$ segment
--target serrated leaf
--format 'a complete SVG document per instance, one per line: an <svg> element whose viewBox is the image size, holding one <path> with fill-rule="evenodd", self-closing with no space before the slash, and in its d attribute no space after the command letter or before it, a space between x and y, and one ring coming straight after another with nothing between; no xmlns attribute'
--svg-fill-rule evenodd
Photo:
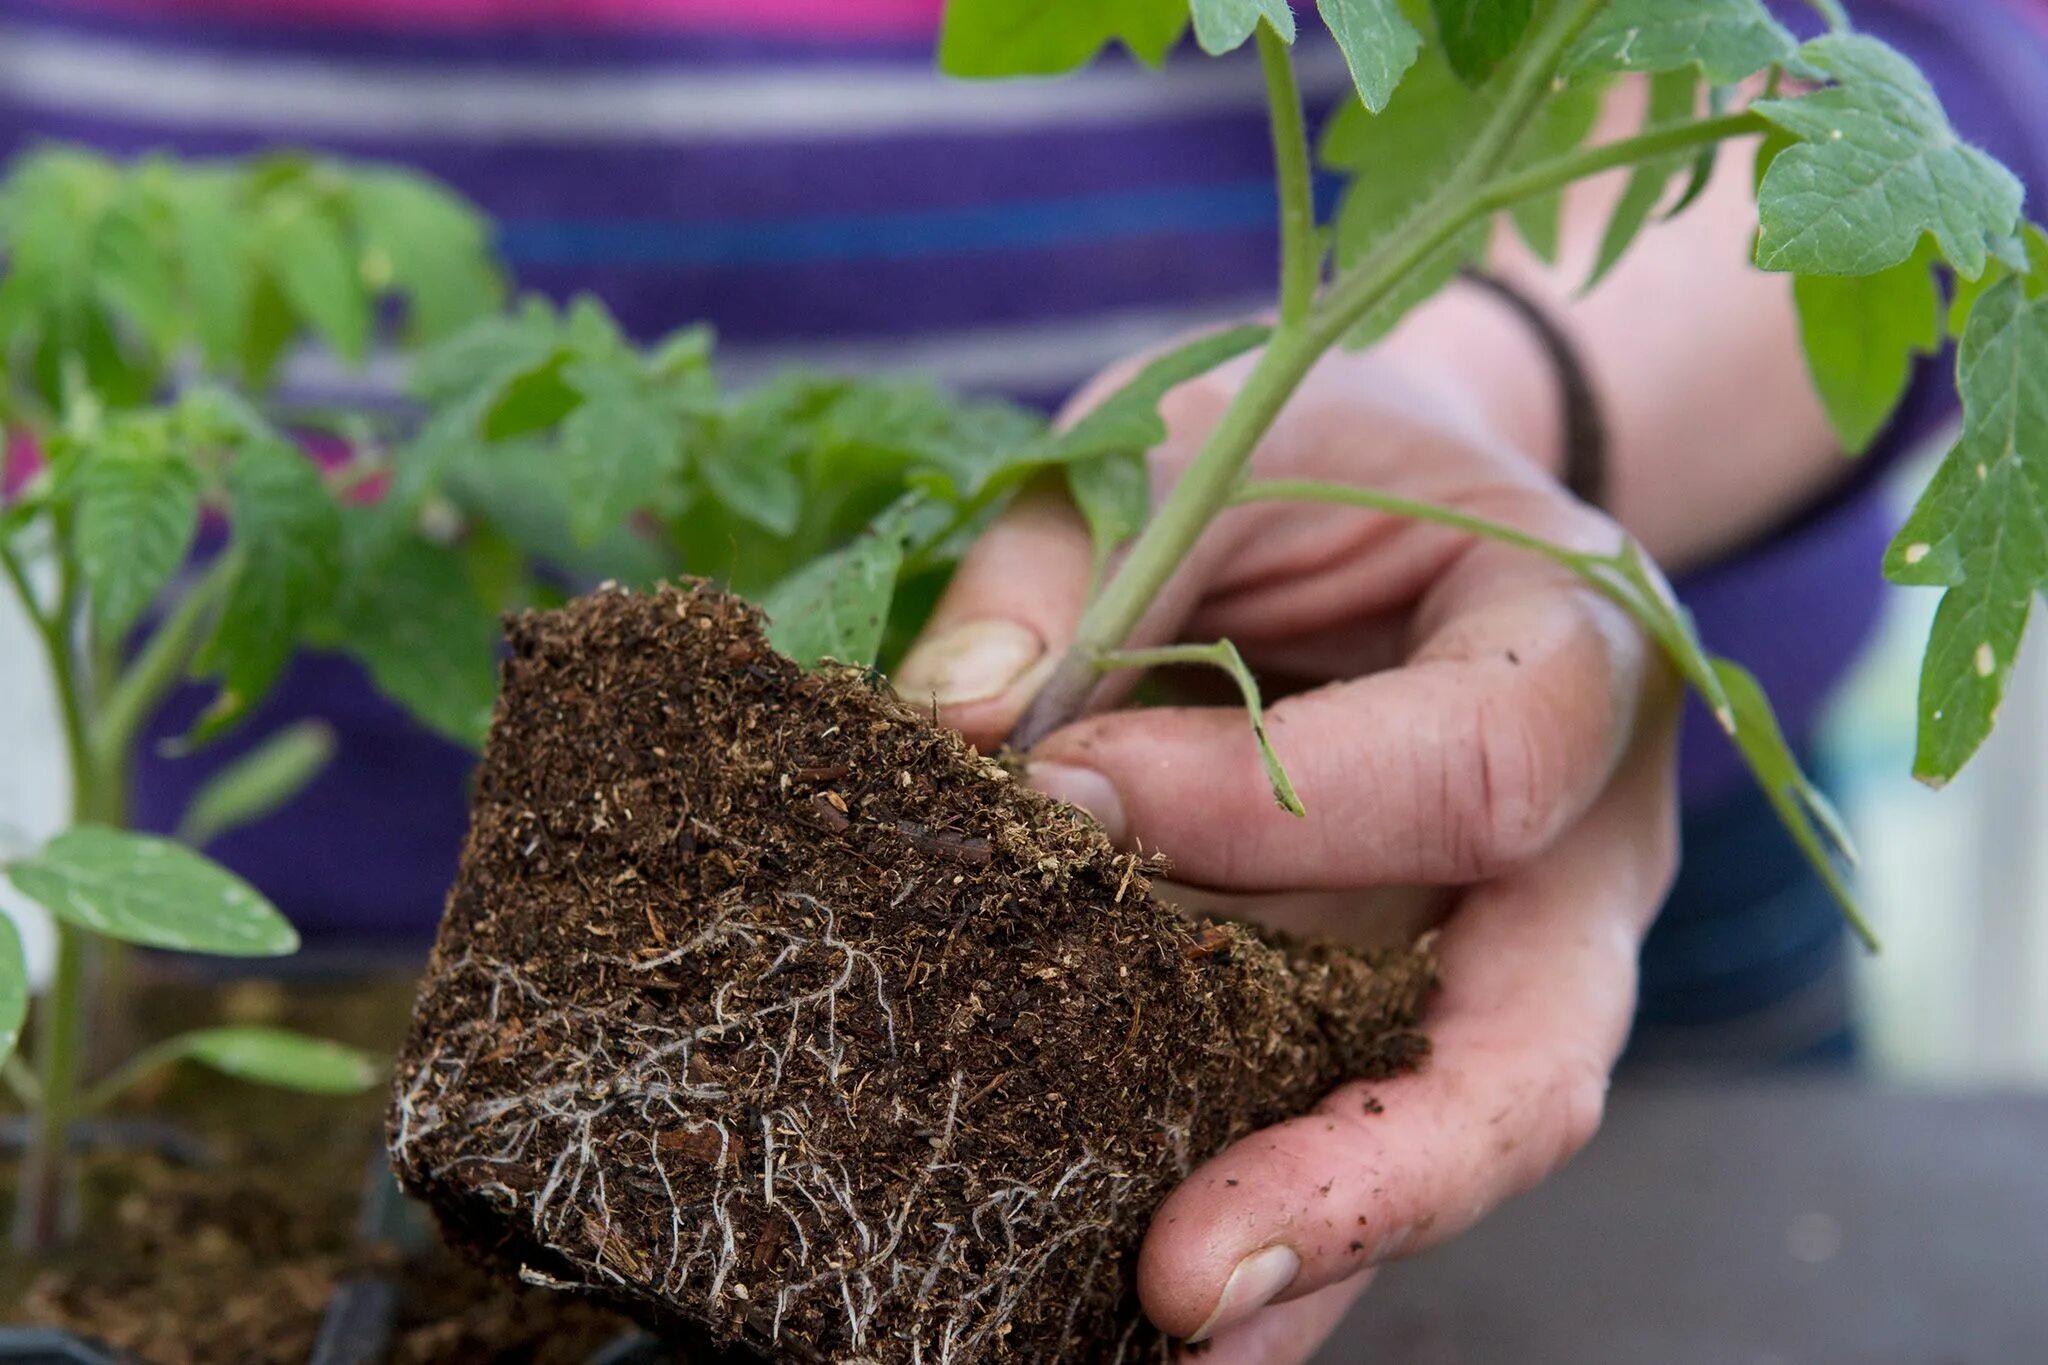
<svg viewBox="0 0 2048 1365"><path fill-rule="evenodd" d="M1346 102L1325 127L1318 153L1323 165L1348 176L1334 226L1334 251L1339 268L1349 267L1400 227L1404 220L1446 180L1485 121L1488 102L1462 86L1439 51L1430 48L1420 56L1388 108L1375 115L1358 102Z"/></svg>
<svg viewBox="0 0 2048 1365"><path fill-rule="evenodd" d="M313 1094L342 1095L361 1093L377 1082L378 1067L368 1055L356 1049L289 1030L265 1026L241 1025L206 1028L187 1032L150 1047L123 1071L125 1075L137 1080L162 1067L189 1059L229 1076L259 1084Z"/></svg>
<svg viewBox="0 0 2048 1365"><path fill-rule="evenodd" d="M356 257L339 223L320 205L304 195L288 195L271 200L261 226L263 255L268 271L286 300L337 353L348 360L360 360L367 351L372 322L371 303Z"/></svg>
<svg viewBox="0 0 2048 1365"><path fill-rule="evenodd" d="M564 344L554 311L542 300L529 298L515 312L482 318L422 352L414 361L408 375L408 389L414 396L431 403L448 403L460 397L481 392L493 396L515 377L550 363Z"/></svg>
<svg viewBox="0 0 2048 1365"><path fill-rule="evenodd" d="M26 963L18 931L12 919L0 912L0 1062L7 1060L15 1051L27 1016L30 994Z"/></svg>
<svg viewBox="0 0 2048 1365"><path fill-rule="evenodd" d="M695 469L721 504L772 535L787 537L795 531L803 511L804 485L790 464L796 452L789 448L785 432L740 433L740 439L728 439L697 462Z"/></svg>
<svg viewBox="0 0 2048 1365"><path fill-rule="evenodd" d="M324 769L335 753L334 731L325 721L306 719L280 729L212 775L191 798L178 825L177 839L198 849L224 834L262 819L297 797Z"/></svg>
<svg viewBox="0 0 2048 1365"><path fill-rule="evenodd" d="M383 545L351 574L351 586L337 607L334 644L364 664L375 686L435 733L470 748L481 748L496 695L498 624L494 611L479 597L459 553L406 533Z"/></svg>
<svg viewBox="0 0 2048 1365"><path fill-rule="evenodd" d="M1066 468L1068 492L1091 532L1098 578L1115 549L1142 531L1151 508L1147 463L1141 450L1114 451L1070 463Z"/></svg>
<svg viewBox="0 0 2048 1365"><path fill-rule="evenodd" d="M1150 360L1126 383L1064 431L1048 437L1048 448L1039 458L1050 464L1088 459L1106 453L1146 451L1166 438L1166 428L1157 411L1160 400L1172 390L1265 343L1273 330L1265 324L1242 324L1198 337Z"/></svg>
<svg viewBox="0 0 2048 1365"><path fill-rule="evenodd" d="M1661 72L1696 67L1714 84L1731 84L1792 56L1796 49L1794 36L1773 18L1763 0L1613 0L1592 19L1567 54L1561 69L1568 76L1599 72Z"/></svg>
<svg viewBox="0 0 2048 1365"><path fill-rule="evenodd" d="M1959 348L1957 374L1965 414L1962 436L1944 460L1887 553L1886 572L1896 583L1946 588L1922 663L1915 776L1937 787L1953 777L1987 737L2004 695L2036 594L2048 580L2048 300L2030 299L2016 276L1986 290L1972 311Z"/></svg>
<svg viewBox="0 0 2048 1365"><path fill-rule="evenodd" d="M339 512L313 462L292 446L261 440L240 451L230 463L226 480L232 506L232 537L229 550L240 562L214 633L198 659L199 670L221 676L224 705L207 731L247 709L269 688L289 658L301 627L331 603L342 568Z"/></svg>
<svg viewBox="0 0 2048 1365"><path fill-rule="evenodd" d="M645 506L682 459L683 428L672 407L660 401L631 366L594 360L577 360L564 367L563 377L585 400L561 422L561 448L574 474L574 500L570 509L570 530L586 547L619 528L635 509Z"/></svg>
<svg viewBox="0 0 2048 1365"><path fill-rule="evenodd" d="M1606 226L1585 289L1592 289L1628 250L1668 191L1670 181L1683 164L1682 156L1653 158L1637 165ZM1682 69L1652 75L1644 128L1648 129L1688 120L1695 114L1698 97L1696 77Z"/></svg>
<svg viewBox="0 0 2048 1365"><path fill-rule="evenodd" d="M938 49L939 64L946 73L969 78L1059 74L1086 66L1104 46L1119 41L1145 63L1157 66L1188 25L1189 0L947 0Z"/></svg>
<svg viewBox="0 0 2048 1365"><path fill-rule="evenodd" d="M204 355L215 366L237 365L243 355L250 318L253 283L247 221L238 204L232 177L216 172L184 170L165 178L163 192L175 225L182 276L181 298L191 314Z"/></svg>
<svg viewBox="0 0 2048 1365"><path fill-rule="evenodd" d="M1800 97L1757 101L1754 110L1801 140L1775 156L1759 187L1756 262L1765 269L1822 275L1867 275L1903 262L1930 232L1947 260L1967 278L1983 271L1993 243L2014 234L2023 191L2012 174L1983 152L1960 141L1928 82L1909 61L1873 37L1838 33L1814 40L1799 50L1802 63L1837 83Z"/></svg>
<svg viewBox="0 0 2048 1365"><path fill-rule="evenodd" d="M1475 85L1486 79L1506 56L1516 48L1529 26L1534 13L1534 0L1429 0L1440 38L1451 68L1466 84Z"/></svg>
<svg viewBox="0 0 2048 1365"><path fill-rule="evenodd" d="M1296 35L1296 26L1290 0L1188 0L1197 42L1211 56L1223 55L1239 47L1250 37L1262 20L1268 23L1284 41L1292 43Z"/></svg>
<svg viewBox="0 0 2048 1365"><path fill-rule="evenodd" d="M93 235L92 268L96 291L107 307L143 338L159 360L170 358L187 334L187 318L181 304L176 266L170 250L173 237L171 223L152 212L153 205L130 184L100 221Z"/></svg>
<svg viewBox="0 0 2048 1365"><path fill-rule="evenodd" d="M874 663L881 645L896 581L903 562L903 547L894 535L868 533L800 569L765 595L762 605L769 618L767 636L772 646L807 668L828 659L865 666Z"/></svg>
<svg viewBox="0 0 2048 1365"><path fill-rule="evenodd" d="M1423 46L1421 35L1403 12L1398 0L1318 0L1317 9L1342 51L1360 99L1367 109L1376 113L1385 108Z"/></svg>
<svg viewBox="0 0 2048 1365"><path fill-rule="evenodd" d="M1959 277L1954 280L1947 315L1947 327L1951 336L1961 337L1977 299L1991 287L2015 272L2001 260L1995 259L1988 263L1984 272L1974 280ZM2048 234L2038 225L2028 222L2020 232L2021 248L2027 259L2027 268L2022 278L2027 298L2034 299L2048 293Z"/></svg>
<svg viewBox="0 0 2048 1365"><path fill-rule="evenodd" d="M365 272L375 279L381 272L406 295L411 336L418 342L434 342L498 308L504 287L491 257L489 226L471 205L436 181L410 171L373 168L352 173L347 190L365 250Z"/></svg>
<svg viewBox="0 0 2048 1365"><path fill-rule="evenodd" d="M1941 341L1941 298L1928 261L1918 256L1873 275L1848 277L1800 276L1793 283L1805 355L1818 392L1846 452L1862 453L1883 429L1907 389L1916 355L1933 353Z"/></svg>
<svg viewBox="0 0 2048 1365"><path fill-rule="evenodd" d="M1555 92L1545 102L1514 147L1513 163L1524 166L1562 156L1582 144L1597 122L1605 95L1605 82L1589 81ZM1547 262L1555 262L1559 251L1563 193L1562 189L1517 202L1511 209L1511 217L1530 250Z"/></svg>
<svg viewBox="0 0 2048 1365"><path fill-rule="evenodd" d="M180 453L135 439L84 452L76 473L77 504L74 551L81 576L89 591L95 623L105 639L118 640L156 597L185 561L197 532L200 490L198 474Z"/></svg>
<svg viewBox="0 0 2048 1365"><path fill-rule="evenodd" d="M1748 671L1727 659L1714 660L1716 676L1737 720L1732 737L1780 820L1830 892L1859 938L1873 951L1879 946L1877 936L1864 918L1841 867L1841 859L1854 857L1846 841L1845 825L1826 798L1805 775L1784 738L1763 688Z"/></svg>
<svg viewBox="0 0 2048 1365"><path fill-rule="evenodd" d="M151 947L228 956L275 956L295 951L299 938L288 921L258 892L233 873L176 842L154 836L84 824L57 835L38 852L8 865L8 876L17 889L61 921L119 941Z"/></svg>

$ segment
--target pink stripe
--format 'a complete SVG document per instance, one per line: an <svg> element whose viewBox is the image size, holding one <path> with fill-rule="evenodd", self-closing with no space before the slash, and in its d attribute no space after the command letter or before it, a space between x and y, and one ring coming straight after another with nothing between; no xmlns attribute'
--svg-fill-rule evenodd
<svg viewBox="0 0 2048 1365"><path fill-rule="evenodd" d="M600 29L633 29L889 37L930 34L936 28L945 0L78 0L102 11L180 20L231 19L240 22L273 22L282 27L305 24L423 30L557 27Z"/></svg>

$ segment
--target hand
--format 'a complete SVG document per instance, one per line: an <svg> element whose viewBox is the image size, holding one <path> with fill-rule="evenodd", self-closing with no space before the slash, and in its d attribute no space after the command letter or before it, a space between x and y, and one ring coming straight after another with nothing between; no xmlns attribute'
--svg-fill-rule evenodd
<svg viewBox="0 0 2048 1365"><path fill-rule="evenodd" d="M1627 616L1566 572L1533 555L1353 508L1269 503L1219 517L1141 626L1142 642L1230 637L1281 698L1269 709L1270 732L1310 814L1298 820L1274 806L1242 710L1230 705L1098 712L1051 735L1031 754L1030 781L1090 809L1117 843L1166 852L1187 902L1359 942L1407 937L1438 921L1444 986L1426 1021L1435 1052L1421 1072L1389 1082L1340 1086L1312 1114L1248 1136L1201 1167L1158 1210L1140 1257L1140 1293L1149 1316L1174 1336L1211 1339L1210 1365L1286 1365L1309 1358L1383 1260L1440 1243L1563 1164L1593 1133L1633 1009L1637 946L1668 886L1675 862L1674 687ZM1376 353L1329 358L1304 385L1255 457L1259 475L1344 480L1464 510L1584 549L1612 550L1620 531L1566 494L1452 386ZM1088 534L1064 498L1042 491L1023 498L975 545L896 682L905 697L936 698L944 718L983 746L998 744L1073 633L1091 581ZM1176 391L1163 407L1171 437L1151 457L1156 499L1184 468L1246 368L1239 364Z"/></svg>

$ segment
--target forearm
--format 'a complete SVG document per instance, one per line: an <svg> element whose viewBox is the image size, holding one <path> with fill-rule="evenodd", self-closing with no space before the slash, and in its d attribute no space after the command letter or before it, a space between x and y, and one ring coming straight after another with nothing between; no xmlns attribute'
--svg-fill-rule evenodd
<svg viewBox="0 0 2048 1365"><path fill-rule="evenodd" d="M1623 262L1589 295L1579 292L1623 177L1586 182L1566 198L1563 263L1548 267L1503 233L1493 255L1493 267L1542 304L1573 341L1593 385L1607 433L1607 506L1666 566L1681 569L1741 545L1819 494L1845 467L1811 385L1800 349L1789 279L1751 266L1753 147L1741 144L1724 149L1709 189L1684 216L1651 226ZM1418 370L1454 376L1479 414L1506 438L1554 471L1562 466L1556 368L1524 321L1477 288L1453 287L1410 318L1386 344L1390 356Z"/></svg>

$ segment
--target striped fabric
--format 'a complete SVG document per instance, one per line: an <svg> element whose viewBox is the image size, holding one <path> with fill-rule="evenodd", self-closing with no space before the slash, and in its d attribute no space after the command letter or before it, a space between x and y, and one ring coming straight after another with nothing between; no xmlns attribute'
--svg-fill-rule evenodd
<svg viewBox="0 0 2048 1365"><path fill-rule="evenodd" d="M1062 81L959 85L934 74L929 55L941 0L0 0L0 152L55 137L126 152L164 147L213 154L284 142L419 164L471 195L502 225L502 245L522 284L557 295L594 290L643 335L701 317L718 325L727 368L742 380L795 361L847 371L915 370L956 385L1051 403L1103 364L1191 325L1241 313L1271 298L1274 255L1269 158L1255 61L1175 60L1159 75L1114 58ZM315 932L421 934L433 920L461 829L462 757L409 730L338 662L301 660L264 721L319 710L340 725L346 760L299 809L319 814L318 838L278 823L232 838L223 851ZM1738 558L1680 585L1712 643L1755 667L1799 741L1874 621L1886 514L1866 479ZM2043 85L2005 0L1888 0L1854 7L1867 27L1909 49L1937 81L1965 131L2040 183ZM1699 819L1726 808L1743 780L1727 746L1697 712L1688 719L1686 792ZM287 372L311 396L378 401L394 392L389 358L352 373L308 353ZM159 823L229 747L208 760L144 767L140 808ZM1894 449L1943 420L1950 400L1932 366L1892 441ZM1346 89L1337 53L1306 41L1302 76L1312 104L1329 105ZM1770 934L1728 940L1769 969ZM1714 911L1715 882L1696 891Z"/></svg>

